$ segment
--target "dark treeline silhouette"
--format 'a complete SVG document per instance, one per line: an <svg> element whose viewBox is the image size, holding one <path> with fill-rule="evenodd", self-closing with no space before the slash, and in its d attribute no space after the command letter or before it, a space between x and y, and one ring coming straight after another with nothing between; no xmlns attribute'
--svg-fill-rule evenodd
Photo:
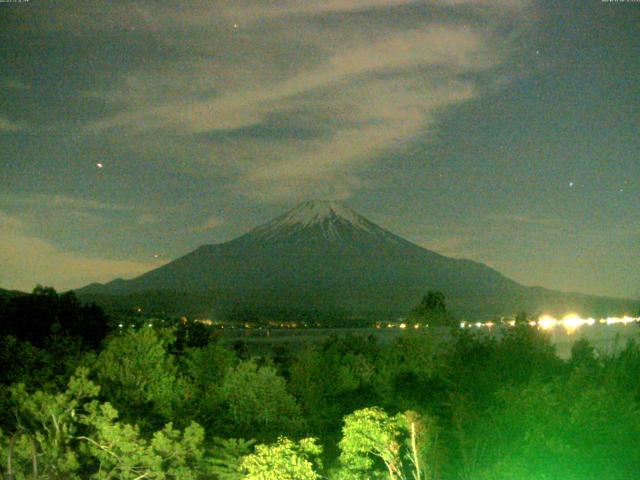
<svg viewBox="0 0 640 480"><path fill-rule="evenodd" d="M431 326L453 326L457 324L457 320L447 309L445 296L442 292L436 291L429 291L423 297L419 305L410 312L409 316L409 320L425 323Z"/></svg>
<svg viewBox="0 0 640 480"><path fill-rule="evenodd" d="M22 341L29 341L33 346L41 347L53 336L59 335L71 337L79 340L89 348L97 348L108 332L107 317L101 308L94 304L84 305L80 303L73 292L59 294L51 287L36 286L31 295L8 296L0 297L0 335L11 335Z"/></svg>
<svg viewBox="0 0 640 480"><path fill-rule="evenodd" d="M640 452L634 446L640 436L640 345L633 340L617 354L598 353L585 339L574 344L570 360L559 359L546 334L522 322L494 337L453 328L448 342L437 341L427 330L406 331L391 343L381 343L371 336L334 336L323 342L291 350L280 344L267 355L256 355L247 344L224 346L209 327L183 319L153 323L136 316L115 325L99 308L79 304L74 296L39 287L30 295L5 298L2 304L0 399L0 464L4 477L31 478L34 458L43 479L288 479L491 480L594 479L627 480L640 472ZM446 314L444 299L429 293L419 308L430 314ZM9 473L7 459L10 454L13 462ZM12 437L16 447L8 454Z"/></svg>

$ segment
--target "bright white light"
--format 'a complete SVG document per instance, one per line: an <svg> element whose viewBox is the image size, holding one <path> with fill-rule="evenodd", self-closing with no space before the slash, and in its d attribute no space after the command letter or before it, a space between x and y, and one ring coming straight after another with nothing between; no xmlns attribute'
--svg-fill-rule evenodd
<svg viewBox="0 0 640 480"><path fill-rule="evenodd" d="M554 327L558 324L558 320L548 315L544 315L538 318L538 326L544 330L546 330L550 329Z"/></svg>
<svg viewBox="0 0 640 480"><path fill-rule="evenodd" d="M567 332L567 333L571 333L575 332L578 328L588 324L593 324L593 319L584 319L575 314L569 314L563 318L560 322Z"/></svg>
<svg viewBox="0 0 640 480"><path fill-rule="evenodd" d="M628 316L623 316L625 317L608 317L606 320L607 325L618 324L622 323L622 324L626 325L626 324L634 322L638 320Z"/></svg>
<svg viewBox="0 0 640 480"><path fill-rule="evenodd" d="M546 330L550 330L558 326L562 326L568 333L573 333L579 328L585 326L594 326L596 323L610 325L621 324L625 325L636 322L640 322L640 318L634 318L629 316L617 317L610 317L597 320L593 318L583 318L576 314L572 313L566 315L560 320L549 315L543 315L538 318L538 321L528 321L529 326L537 326L541 329ZM460 323L460 328L467 328L474 327L481 328L483 327L490 328L494 326L494 322L490 321L483 323L482 322L470 323L464 321ZM515 319L505 322L510 326L515 326Z"/></svg>
<svg viewBox="0 0 640 480"><path fill-rule="evenodd" d="M640 319L627 316L621 317L610 317L597 321L593 318L583 318L574 313L564 316L560 321L548 315L544 315L540 317L537 323L539 327L545 330L551 329L559 325L565 328L568 333L572 333L582 326L592 326L597 323L609 325L617 324L621 323L625 325L634 322L640 321Z"/></svg>

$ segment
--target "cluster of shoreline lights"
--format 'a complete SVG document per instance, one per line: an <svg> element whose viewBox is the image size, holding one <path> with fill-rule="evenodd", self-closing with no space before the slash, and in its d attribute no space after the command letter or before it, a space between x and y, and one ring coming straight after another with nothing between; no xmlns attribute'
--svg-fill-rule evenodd
<svg viewBox="0 0 640 480"><path fill-rule="evenodd" d="M617 325L615 324L627 325L633 323L640 323L640 317L633 318L629 316L617 317L608 317L597 320L593 318L583 318L573 313L565 315L561 320L548 315L540 315L537 320L530 320L523 323L533 327L537 327L542 330L552 330L557 327L563 327L567 333L573 333L579 328L584 326L603 325ZM473 328L485 328L490 329L499 325L513 327L517 324L515 319L503 318L497 321L475 322L463 321L459 324L460 328L466 329ZM377 323L374 328L405 329L413 329L428 328L429 324L412 324L405 322L400 323Z"/></svg>
<svg viewBox="0 0 640 480"><path fill-rule="evenodd" d="M608 317L597 320L593 318L583 318L576 314L571 313L566 315L560 320L549 315L540 315L537 320L525 321L529 326L536 327L542 330L552 330L558 327L562 327L569 334L573 333L582 326L592 326L597 324L606 325L614 325L618 324L627 325L633 323L640 323L640 317L632 317L628 316L618 317ZM505 325L511 327L516 326L516 320L512 319L502 319L495 322L491 321L483 322L472 322L462 321L459 326L464 329L467 328L486 328L490 329L497 325ZM429 324L410 324L404 322L400 323L377 323L374 328L396 328L403 329L411 328L415 329L428 328ZM305 328L309 326L304 323L300 324L295 322L280 322L270 325L271 328L286 328L290 329ZM219 322L215 322L209 319L195 319L194 322L225 329L225 325ZM263 327L246 323L237 327L248 329L255 328L262 329ZM187 318L182 316L181 323L187 323ZM154 322L150 322L147 327L152 327ZM120 323L118 328L123 328L124 324ZM231 325L227 326L232 329L237 326ZM159 323L164 323L161 319ZM140 312L141 308L136 310Z"/></svg>
<svg viewBox="0 0 640 480"><path fill-rule="evenodd" d="M569 314L560 319L555 318L549 315L540 315L537 320L533 320L526 322L533 327L537 327L542 330L552 330L558 327L564 328L567 333L573 333L579 328L585 326L592 326L597 324L608 325L613 325L620 324L625 325L640 322L640 317L634 318L629 316L617 317L608 317L597 320L593 318L583 318L575 314ZM490 328L497 324L490 322L460 322L460 328ZM515 326L516 320L509 320L503 323L509 326Z"/></svg>

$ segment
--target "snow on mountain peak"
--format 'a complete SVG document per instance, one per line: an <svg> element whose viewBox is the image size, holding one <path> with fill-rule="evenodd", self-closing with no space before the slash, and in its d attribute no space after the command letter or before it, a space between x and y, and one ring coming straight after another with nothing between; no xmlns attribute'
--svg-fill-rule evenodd
<svg viewBox="0 0 640 480"><path fill-rule="evenodd" d="M356 229L370 233L376 226L346 206L338 202L322 200L310 200L302 203L287 212L264 225L254 229L252 233L263 238L271 238L287 236L295 232L319 225L324 236L329 239L336 240L340 237L337 226L338 223L347 224Z"/></svg>
<svg viewBox="0 0 640 480"><path fill-rule="evenodd" d="M331 201L319 200L310 200L300 204L279 218L281 224L292 225L300 225L304 227L322 222L335 216L359 228L366 229L365 220L352 210L340 203Z"/></svg>

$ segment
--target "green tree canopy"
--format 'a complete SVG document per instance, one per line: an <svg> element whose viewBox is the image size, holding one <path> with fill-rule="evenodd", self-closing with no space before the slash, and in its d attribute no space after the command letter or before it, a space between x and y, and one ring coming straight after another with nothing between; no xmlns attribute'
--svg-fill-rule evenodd
<svg viewBox="0 0 640 480"><path fill-rule="evenodd" d="M167 330L157 331L149 326L138 330L132 330L111 339L99 355L96 365L97 379L103 390L103 395L121 412L124 419L128 421L137 420L145 430L154 430L172 418L181 418L175 414L182 408L185 401L185 393L189 391L184 381L179 375L174 359L168 352L167 347L174 339Z"/></svg>
<svg viewBox="0 0 640 480"><path fill-rule="evenodd" d="M389 480L405 480L409 478L420 480L430 478L430 467L426 461L434 447L435 427L432 421L422 418L414 412L408 412L391 416L377 406L359 410L345 417L340 444L340 462L343 467L341 478L385 478Z"/></svg>
<svg viewBox="0 0 640 480"><path fill-rule="evenodd" d="M220 389L220 398L225 406L225 422L230 434L254 437L260 439L276 439L281 433L296 434L303 430L304 422L300 408L292 395L288 392L285 380L278 375L274 367L270 366L258 366L252 359L240 363L235 367L227 370Z"/></svg>
<svg viewBox="0 0 640 480"><path fill-rule="evenodd" d="M246 480L316 480L321 478L316 469L322 466L320 458L323 449L317 444L315 439L307 438L294 442L285 437L280 437L275 444L267 445L257 445L254 453L244 457L241 463L241 468L244 472Z"/></svg>
<svg viewBox="0 0 640 480"><path fill-rule="evenodd" d="M475 461L486 468L479 478L495 480L560 478L570 480L592 480L600 479L621 480L635 477L640 468L640 453L633 447L640 436L640 409L631 395L611 382L595 385L578 370L568 378L545 383L534 381L526 385L502 389L498 396L498 401L477 424L477 441L484 444L482 458Z"/></svg>
<svg viewBox="0 0 640 480"><path fill-rule="evenodd" d="M167 479L194 480L204 471L203 450L204 430L194 422L182 431L177 430L170 423L147 439L142 436L137 427L118 421L118 412L108 403L99 403L96 398L99 392L99 387L87 379L88 371L80 368L70 380L67 388L63 393L55 394L39 391L29 394L23 385L17 384L11 388L12 405L17 417L18 431L25 434L17 446L14 462L17 478L30 478L30 446L27 441L30 436L37 441L37 463L41 478L60 480L92 479L99 480ZM3 437L2 451L6 451L8 438Z"/></svg>

